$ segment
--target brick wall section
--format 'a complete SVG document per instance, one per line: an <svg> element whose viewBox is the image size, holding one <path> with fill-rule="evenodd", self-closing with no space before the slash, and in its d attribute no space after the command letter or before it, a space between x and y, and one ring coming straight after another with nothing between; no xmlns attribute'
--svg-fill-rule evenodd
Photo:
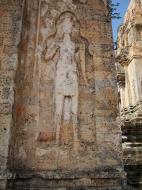
<svg viewBox="0 0 142 190"><path fill-rule="evenodd" d="M18 61L17 53L20 35L21 9L21 3L23 3L19 0L15 1L7 0L0 0L0 170L1 178L5 177L4 176L2 171L4 171L7 167L7 162L8 150L10 135L10 130L12 122L12 109L14 98L14 86L15 74L17 66L17 59ZM4 184L0 180L0 190Z"/></svg>

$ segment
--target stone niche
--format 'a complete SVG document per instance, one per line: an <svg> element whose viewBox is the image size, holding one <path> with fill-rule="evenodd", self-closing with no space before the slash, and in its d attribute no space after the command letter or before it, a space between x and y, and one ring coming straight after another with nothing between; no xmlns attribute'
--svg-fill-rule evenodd
<svg viewBox="0 0 142 190"><path fill-rule="evenodd" d="M113 53L113 45L112 38L111 23L105 1L98 0L24 0L21 14L21 39L18 48L18 63L16 75L14 104L13 109L13 125L11 128L11 134L8 161L8 168L11 175L8 179L7 185L7 189L54 189L58 190L75 189L109 189L122 190L124 179L122 163L121 144L121 131L116 120L118 111L117 108L117 100L116 77Z"/></svg>

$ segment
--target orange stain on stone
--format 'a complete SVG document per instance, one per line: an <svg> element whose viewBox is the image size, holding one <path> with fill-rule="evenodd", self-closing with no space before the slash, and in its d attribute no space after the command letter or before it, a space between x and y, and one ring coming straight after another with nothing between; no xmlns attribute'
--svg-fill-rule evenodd
<svg viewBox="0 0 142 190"><path fill-rule="evenodd" d="M17 106L16 111L16 115L18 116L22 115L23 112L25 112L25 108L21 106Z"/></svg>
<svg viewBox="0 0 142 190"><path fill-rule="evenodd" d="M5 10L1 8L0 9L0 17L3 16L7 15L6 14L6 10Z"/></svg>

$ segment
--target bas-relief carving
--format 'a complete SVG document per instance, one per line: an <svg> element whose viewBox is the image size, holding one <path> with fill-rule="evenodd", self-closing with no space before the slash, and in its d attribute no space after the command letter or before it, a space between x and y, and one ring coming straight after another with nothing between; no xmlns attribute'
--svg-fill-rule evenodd
<svg viewBox="0 0 142 190"><path fill-rule="evenodd" d="M78 39L73 39L73 33L75 32L79 35L79 24L76 18L72 13L66 12L61 15L57 20L55 27L56 29L55 33L50 36L47 40L47 45L45 58L47 62L54 59L56 56L55 87L54 91L55 107L55 114L54 119L56 131L56 143L60 145L60 140L61 126L64 122L72 124L73 132L73 142L78 142L78 130L77 126L78 120L77 122L78 108L78 94L79 78L78 80L79 72L78 68L80 66L85 85L87 82L85 71L85 44L80 36L77 37ZM75 42L79 40L80 37L81 41L79 42ZM74 28L76 24L78 28Z"/></svg>
<svg viewBox="0 0 142 190"><path fill-rule="evenodd" d="M51 9L50 1L46 0L39 3L38 26L39 34L37 42L36 51L35 51L38 64L38 76L39 91L42 86L43 86L47 89L48 85L48 90L52 91L52 93L46 90L47 94L46 99L47 102L44 104L48 105L50 100L50 108L42 110L42 113L40 113L41 108L39 104L39 109L38 128L37 132L36 139L42 142L46 142L49 144L56 142L56 144L61 144L64 137L66 142L69 134L70 143L79 141L78 134L80 137L79 130L78 119L79 103L78 99L79 93L79 77L84 82L83 86L87 86L86 71L86 65L85 60L89 59L93 60L92 50L90 52L90 45L86 39L82 35L80 31L80 24L73 12L67 11L67 12L55 8ZM46 123L48 119L41 120L44 116L44 119L47 112L47 118L50 118L50 120L47 125ZM41 77L45 79L47 84L45 85L41 79ZM39 102L42 95L39 93ZM86 52L90 57L86 58ZM50 96L53 92L53 98ZM45 111L43 117L42 115L43 111ZM69 129L65 127L68 125ZM54 81L54 84L50 81ZM45 70L44 68L49 68ZM55 117L53 119L50 117ZM72 1L69 2L72 4ZM50 84L48 84L49 80ZM86 87L90 90L90 88Z"/></svg>

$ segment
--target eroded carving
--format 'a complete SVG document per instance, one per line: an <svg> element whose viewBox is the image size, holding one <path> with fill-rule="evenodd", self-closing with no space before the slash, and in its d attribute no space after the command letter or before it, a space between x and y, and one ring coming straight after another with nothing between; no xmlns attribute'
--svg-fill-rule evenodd
<svg viewBox="0 0 142 190"><path fill-rule="evenodd" d="M62 122L71 123L73 127L73 141L78 142L77 116L78 112L78 90L79 80L78 75L79 77L79 72L78 68L80 67L83 78L86 85L87 81L85 69L85 44L79 35L79 24L75 16L71 12L66 12L59 17L56 23L56 31L47 41L47 48L45 57L47 61L52 60L57 57L56 65L55 78L55 115L56 137L56 143L59 144L60 140L60 133ZM77 39L74 39L73 34L74 32L78 33Z"/></svg>

